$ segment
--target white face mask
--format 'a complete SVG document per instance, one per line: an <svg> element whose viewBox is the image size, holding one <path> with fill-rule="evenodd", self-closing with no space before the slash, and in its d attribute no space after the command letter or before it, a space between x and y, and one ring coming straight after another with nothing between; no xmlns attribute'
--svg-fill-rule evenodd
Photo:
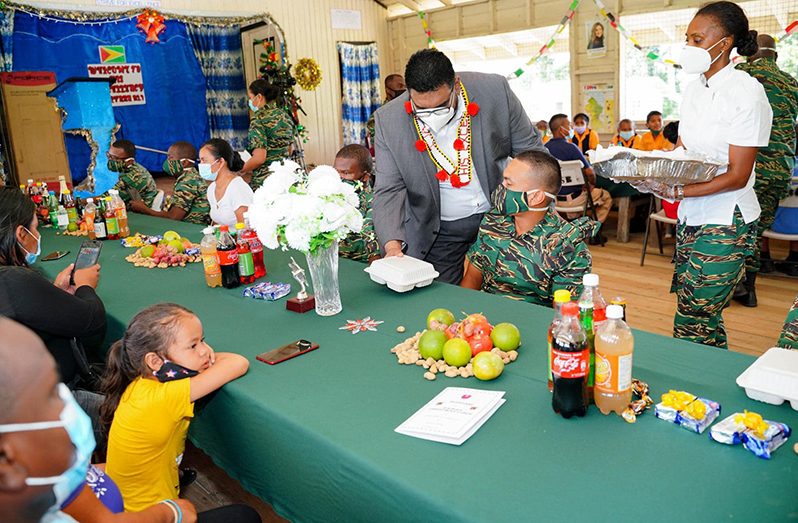
<svg viewBox="0 0 798 523"><path fill-rule="evenodd" d="M728 37L724 37L707 49L693 46L685 46L681 52L679 63L684 71L689 74L703 74L710 68L712 64L722 56L723 52L719 53L713 60L709 51L726 39Z"/></svg>
<svg viewBox="0 0 798 523"><path fill-rule="evenodd" d="M218 172L212 172L212 166L220 160L217 160L209 164L203 163L198 164L198 170L199 174L203 179L207 181L212 182L217 178Z"/></svg>
<svg viewBox="0 0 798 523"><path fill-rule="evenodd" d="M581 134L579 135L584 134L587 129L587 126L575 126L574 130L575 128L576 133Z"/></svg>
<svg viewBox="0 0 798 523"><path fill-rule="evenodd" d="M437 114L419 115L419 119L433 131L437 133L447 125L453 119L455 112L454 107L449 107L445 112L441 112L441 114Z"/></svg>

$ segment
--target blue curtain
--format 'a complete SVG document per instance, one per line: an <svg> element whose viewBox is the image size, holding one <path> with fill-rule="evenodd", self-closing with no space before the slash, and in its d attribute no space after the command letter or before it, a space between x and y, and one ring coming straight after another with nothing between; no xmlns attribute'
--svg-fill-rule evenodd
<svg viewBox="0 0 798 523"><path fill-rule="evenodd" d="M12 72L13 56L12 52L13 48L14 15L14 11L2 10L0 13L0 71L5 72Z"/></svg>
<svg viewBox="0 0 798 523"><path fill-rule="evenodd" d="M186 30L186 24L168 19L165 30L159 36L161 43L145 44L145 37L136 27L135 18L124 19L93 25L41 18L16 10L13 35L13 71L54 71L58 82L70 77L88 77L87 65L100 63L98 45L124 45L127 63L141 63L146 104L114 107L114 118L122 126L116 137L128 139L138 145L165 151L172 142L183 140L199 145L209 138L209 133L205 107L205 80ZM136 159L150 170L160 171L165 155L139 151ZM70 155L70 163L84 164L86 159L74 158Z"/></svg>
<svg viewBox="0 0 798 523"><path fill-rule="evenodd" d="M226 139L236 151L245 149L249 122L246 87L245 83L239 26L227 27L187 25L187 29L195 53L205 77L205 90L207 106L207 116L212 137Z"/></svg>
<svg viewBox="0 0 798 523"><path fill-rule="evenodd" d="M342 111L344 144L366 144L367 124L370 114L380 106L379 65L378 49L376 43L360 44L338 43L337 47L341 63L343 90L343 102Z"/></svg>

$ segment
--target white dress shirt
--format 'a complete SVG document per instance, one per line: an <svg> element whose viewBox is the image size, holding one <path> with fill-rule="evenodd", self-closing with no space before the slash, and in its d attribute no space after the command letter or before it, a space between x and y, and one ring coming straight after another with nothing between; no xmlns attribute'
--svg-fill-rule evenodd
<svg viewBox="0 0 798 523"><path fill-rule="evenodd" d="M453 221L466 218L475 214L487 212L490 208L490 204L482 188L472 160L471 165L471 182L460 188L453 187L448 179L440 183L441 221ZM458 106L453 119L439 131L430 130L440 150L452 161L457 161L457 152L454 148L454 142L457 137L460 120L465 111L465 101L461 93L458 98ZM451 174L456 167L443 158L434 148L428 147L430 151L440 165Z"/></svg>
<svg viewBox="0 0 798 523"><path fill-rule="evenodd" d="M729 146L766 147L769 142L772 119L772 111L764 89L758 81L745 72L738 70L731 63L707 80L701 75L686 87L680 111L679 134L686 149L703 155L724 164L729 162ZM708 224L731 225L736 206L740 208L745 223L750 223L759 217L761 210L754 190L755 174L753 169L746 186L740 189L699 197L690 197L683 200L678 209L679 220L690 226L698 226ZM719 176L725 174L724 168Z"/></svg>

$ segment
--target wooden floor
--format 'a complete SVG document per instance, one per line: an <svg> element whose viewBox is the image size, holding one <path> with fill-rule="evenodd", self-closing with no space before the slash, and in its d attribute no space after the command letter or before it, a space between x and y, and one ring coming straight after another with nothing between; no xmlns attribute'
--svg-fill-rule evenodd
<svg viewBox="0 0 798 523"><path fill-rule="evenodd" d="M666 240L665 255L659 255L655 237L650 241L644 268L639 266L643 233L632 233L630 243L618 243L615 239L615 217L613 213L608 220L605 233L611 237L605 246L591 246L595 272L599 274L602 293L606 299L621 295L627 299L627 319L632 327L671 337L676 298L669 291L673 267L670 261L673 250L673 239ZM724 313L730 349L757 356L774 345L788 311L798 291L798 279L780 275L761 275L757 284L759 307L747 308L734 302ZM201 511L232 503L246 503L257 510L265 523L285 522L269 505L250 494L218 467L201 451L189 445L184 464L198 470L198 480L185 490L185 495ZM773 259L784 259L788 246L783 242L770 242Z"/></svg>

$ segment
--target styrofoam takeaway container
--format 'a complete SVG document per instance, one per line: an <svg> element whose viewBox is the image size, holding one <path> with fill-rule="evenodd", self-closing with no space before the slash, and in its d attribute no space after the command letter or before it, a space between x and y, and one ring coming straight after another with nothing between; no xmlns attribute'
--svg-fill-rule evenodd
<svg viewBox="0 0 798 523"><path fill-rule="evenodd" d="M788 400L792 408L798 411L798 351L774 347L764 353L737 378L736 383L745 390L749 398L771 404L779 405Z"/></svg>
<svg viewBox="0 0 798 523"><path fill-rule="evenodd" d="M371 279L377 283L386 285L391 289L397 292L407 292L416 287L423 287L431 284L439 274L430 263L408 256L390 257L374 261L365 271L370 275Z"/></svg>

